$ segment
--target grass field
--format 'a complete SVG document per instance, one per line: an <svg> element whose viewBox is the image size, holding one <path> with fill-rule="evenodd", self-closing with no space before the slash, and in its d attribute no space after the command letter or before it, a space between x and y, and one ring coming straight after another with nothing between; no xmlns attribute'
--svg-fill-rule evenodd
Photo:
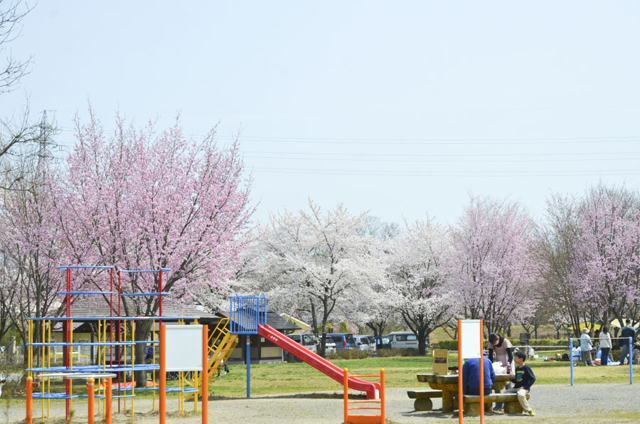
<svg viewBox="0 0 640 424"><path fill-rule="evenodd" d="M304 363L284 363L280 364L256 364L251 366L251 394L259 395L336 390L341 390L341 386L333 380ZM381 358L372 357L358 360L333 360L332 362L342 368L348 368L352 374L371 374L378 373L381 367L385 369L387 386L399 388L406 387L416 387L421 385L416 378L416 373L429 373L432 369L432 357L395 357ZM580 366L574 369L575 384L596 383L624 383L629 381L629 366L586 367ZM227 397L237 397L246 395L246 367L242 365L232 365L230 374L218 379L209 389L213 395ZM532 367L537 378L536 384L570 384L570 368L568 362L546 362L542 360L531 360L527 363ZM450 356L450 365L457 364L457 357ZM640 370L640 366L634 366L634 373Z"/></svg>

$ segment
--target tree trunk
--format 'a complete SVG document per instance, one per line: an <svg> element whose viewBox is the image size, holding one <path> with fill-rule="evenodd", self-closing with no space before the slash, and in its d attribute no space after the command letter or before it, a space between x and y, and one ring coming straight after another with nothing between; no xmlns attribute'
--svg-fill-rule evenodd
<svg viewBox="0 0 640 424"><path fill-rule="evenodd" d="M148 320L136 322L135 335L135 340L138 341L148 340L152 324L152 321ZM135 364L146 364L147 343L139 343L134 346L135 354ZM147 377L147 371L135 371L134 378L137 388L142 388L146 387Z"/></svg>

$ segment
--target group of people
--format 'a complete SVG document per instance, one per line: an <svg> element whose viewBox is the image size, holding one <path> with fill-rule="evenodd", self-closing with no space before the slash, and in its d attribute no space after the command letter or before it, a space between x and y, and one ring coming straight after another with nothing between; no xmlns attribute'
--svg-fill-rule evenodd
<svg viewBox="0 0 640 424"><path fill-rule="evenodd" d="M512 344L505 338L492 332L489 337L488 350L488 358L483 358L484 373L483 378L483 391L485 395L490 395L496 378L496 374L493 366L493 362L500 362L510 376L513 383L509 382L505 389L505 393L516 393L520 404L525 413L531 416L536 415L527 400L527 395L536 380L535 376L530 367L526 365L526 353L518 351L514 353ZM473 358L467 360L463 366L462 372L463 376L463 393L470 395L480 395L480 358ZM502 411L504 405L496 402L493 412ZM517 367L513 370L514 361ZM496 393L501 392L496 389Z"/></svg>
<svg viewBox="0 0 640 424"><path fill-rule="evenodd" d="M597 352L600 348L601 356L601 365L608 365L610 358L610 354L612 347L612 339L609 331L609 327L605 326L601 331L596 331L593 340L597 343L595 349L588 328L583 328L580 340L580 345L582 361L585 366L595 366L592 356L592 351ZM631 320L627 319L625 322L626 325L622 328L620 336L621 356L619 365L624 365L627 359L627 365L633 361L633 345L629 340L635 340L636 332L634 328L631 324Z"/></svg>

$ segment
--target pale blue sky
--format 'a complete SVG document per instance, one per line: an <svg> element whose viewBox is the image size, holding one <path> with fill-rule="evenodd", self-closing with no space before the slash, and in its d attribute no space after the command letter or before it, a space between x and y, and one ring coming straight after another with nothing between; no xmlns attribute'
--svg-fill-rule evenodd
<svg viewBox="0 0 640 424"><path fill-rule="evenodd" d="M57 141L71 145L74 113L85 116L88 100L110 128L116 110L142 124L151 118L165 125L180 111L186 133L200 135L219 122L219 136L224 143L242 127L241 141L247 168L254 175L253 199L261 204L256 217L264 220L269 210L305 208L308 196L327 209L342 201L353 211L367 210L386 221L422 218L426 212L444 222L453 222L471 192L519 200L537 217L543 213L545 197L552 191L579 193L597 180L637 188L640 178L640 1L387 1L190 1L124 1L102 2L42 0L24 23L21 37L11 45L14 57L33 56L32 71L13 94L0 97L0 116L6 117L20 108L29 96L33 115L52 110L62 131Z"/></svg>

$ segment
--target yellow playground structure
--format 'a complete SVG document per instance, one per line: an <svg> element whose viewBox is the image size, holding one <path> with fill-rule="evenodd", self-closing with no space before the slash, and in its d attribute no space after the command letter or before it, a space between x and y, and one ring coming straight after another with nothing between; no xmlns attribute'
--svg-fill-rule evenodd
<svg viewBox="0 0 640 424"><path fill-rule="evenodd" d="M80 390L74 391L72 378L66 378L62 387L49 377L63 373L88 373L109 376L117 375L113 380L111 397L118 400L118 412L130 412L131 417L135 417L135 398L142 392L151 392L153 400L151 409L156 410L159 375L158 351L159 341L159 329L162 324L197 325L201 316L162 316L162 298L171 293L161 292L162 273L170 270L140 271L160 273L159 291L151 293L123 293L119 283L117 290L113 290L114 267L62 267L67 273L67 291L58 293L66 297L66 315L57 317L36 317L28 319L27 372L36 384L33 395L33 399L40 399L42 421L50 417L51 399L66 399L66 420L70 419L73 399L88 397ZM221 318L215 327L209 325L208 348L208 382L213 384L238 342L238 336L230 333L229 318ZM176 381L167 385L166 393L177 394L179 411L185 414L185 401L195 398L194 411L198 409L198 396L202 396L202 373L181 371L168 374L168 378ZM101 268L110 273L111 291L71 291L71 270L76 268ZM71 296L85 296L98 295L109 300L108 316L71 316ZM133 296L156 296L159 300L160 307L158 316L122 316L120 299ZM107 379L96 376L95 384L98 413L105 413L107 394ZM96 339L89 342L74 341L74 325L88 325ZM81 355L73 352L76 347L78 353L83 346L91 350L91 364L80 364ZM136 340L136 325L151 325L146 340ZM146 356L136 358L136 348L144 344ZM135 381L136 375L152 378L144 384ZM55 336L62 331L63 341L58 341ZM113 300L117 295L117 303Z"/></svg>

